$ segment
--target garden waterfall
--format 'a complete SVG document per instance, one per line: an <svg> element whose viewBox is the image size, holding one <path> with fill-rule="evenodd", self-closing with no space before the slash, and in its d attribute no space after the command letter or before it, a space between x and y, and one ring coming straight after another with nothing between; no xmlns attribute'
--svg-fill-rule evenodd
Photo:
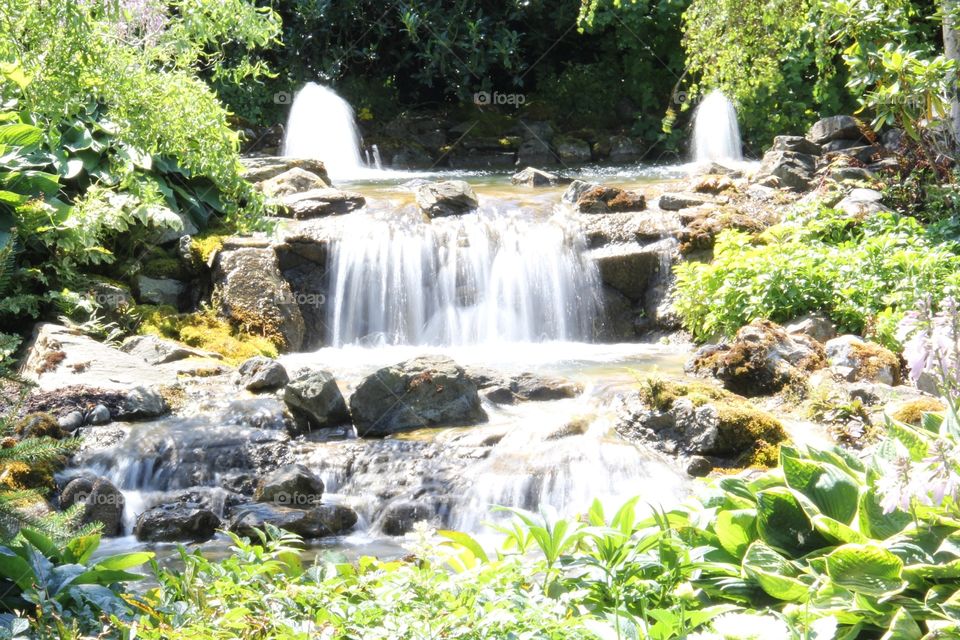
<svg viewBox="0 0 960 640"><path fill-rule="evenodd" d="M323 160L329 174L335 178L348 178L359 174L364 170L360 149L360 137L351 106L330 88L314 83L308 83L295 95L287 123L283 146L283 156Z"/></svg>
<svg viewBox="0 0 960 640"><path fill-rule="evenodd" d="M742 146L735 105L721 92L715 90L706 96L697 108L695 117L693 143L695 162L699 164L714 162L735 161L743 161Z"/></svg>
<svg viewBox="0 0 960 640"><path fill-rule="evenodd" d="M584 255L585 243L576 224L559 212L546 219L533 219L521 211L488 208L476 214L430 221L369 220L343 233L333 242L328 260L330 279L327 325L330 344L336 347L355 343L449 346L554 340L590 341L594 331L600 288L596 265Z"/></svg>

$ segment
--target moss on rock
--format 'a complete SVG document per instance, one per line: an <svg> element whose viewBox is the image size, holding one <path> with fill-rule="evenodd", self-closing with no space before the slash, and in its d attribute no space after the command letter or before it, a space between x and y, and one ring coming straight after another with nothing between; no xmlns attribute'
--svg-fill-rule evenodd
<svg viewBox="0 0 960 640"><path fill-rule="evenodd" d="M894 420L916 426L920 425L923 415L927 413L939 413L944 412L946 408L941 401L935 398L930 397L928 398L920 398L902 403L889 413L890 417Z"/></svg>
<svg viewBox="0 0 960 640"><path fill-rule="evenodd" d="M45 412L34 412L26 415L17 422L14 427L14 432L19 436L24 438L33 437L48 437L56 439L62 438L66 435L53 415Z"/></svg>

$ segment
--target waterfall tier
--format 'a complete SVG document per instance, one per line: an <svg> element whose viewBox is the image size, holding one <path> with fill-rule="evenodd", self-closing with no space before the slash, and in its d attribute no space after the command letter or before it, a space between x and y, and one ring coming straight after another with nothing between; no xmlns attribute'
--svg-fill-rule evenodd
<svg viewBox="0 0 960 640"><path fill-rule="evenodd" d="M706 96L697 108L695 116L693 144L696 163L743 161L742 146L735 105L720 91L713 91Z"/></svg>

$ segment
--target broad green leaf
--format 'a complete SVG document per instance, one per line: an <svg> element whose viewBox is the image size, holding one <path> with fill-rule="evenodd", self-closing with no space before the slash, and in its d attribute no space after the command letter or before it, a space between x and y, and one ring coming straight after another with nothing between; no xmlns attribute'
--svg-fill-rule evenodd
<svg viewBox="0 0 960 640"><path fill-rule="evenodd" d="M857 483L846 473L828 463L809 461L781 453L781 465L788 486L802 493L812 501L822 513L842 523L849 524L856 514L859 491Z"/></svg>
<svg viewBox="0 0 960 640"><path fill-rule="evenodd" d="M869 540L857 531L849 526L832 518L822 514L818 514L812 518L812 522L816 530L834 543L840 544L849 543L863 543Z"/></svg>
<svg viewBox="0 0 960 640"><path fill-rule="evenodd" d="M0 576L9 579L22 589L26 589L31 586L35 578L34 571L29 562L15 553L7 547L0 547Z"/></svg>
<svg viewBox="0 0 960 640"><path fill-rule="evenodd" d="M744 555L742 568L745 575L756 582L770 596L783 601L798 602L806 601L810 594L810 586L795 577L798 573L797 569L786 559L770 547L758 541L751 544Z"/></svg>
<svg viewBox="0 0 960 640"><path fill-rule="evenodd" d="M827 573L835 583L857 593L878 597L888 597L901 591L907 586L902 578L903 564L899 558L885 549L875 544L847 544L838 548L828 555L826 559Z"/></svg>
<svg viewBox="0 0 960 640"><path fill-rule="evenodd" d="M909 452L911 457L915 461L920 461L926 458L929 454L929 447L928 440L921 435L918 431L909 425L894 420L886 416L886 425L889 435L895 438L903 444Z"/></svg>
<svg viewBox="0 0 960 640"><path fill-rule="evenodd" d="M43 141L43 131L39 128L28 124L16 123L10 124L0 125L0 144L22 147L30 147L38 145Z"/></svg>
<svg viewBox="0 0 960 640"><path fill-rule="evenodd" d="M154 557L155 554L151 552L132 552L130 553L120 554L101 559L96 564L94 568L108 570L123 570L142 565Z"/></svg>
<svg viewBox="0 0 960 640"><path fill-rule="evenodd" d="M909 581L922 583L931 580L955 580L960 578L960 560L955 560L946 563L938 564L914 564L904 567L903 576Z"/></svg>
<svg viewBox="0 0 960 640"><path fill-rule="evenodd" d="M723 549L736 558L742 558L744 553L751 542L755 541L757 537L756 522L756 510L728 510L719 512L714 523L714 530Z"/></svg>
<svg viewBox="0 0 960 640"><path fill-rule="evenodd" d="M757 528L761 538L768 544L793 556L799 556L826 545L826 541L814 528L808 515L796 493L785 487L776 487L762 491L757 494Z"/></svg>
<svg viewBox="0 0 960 640"><path fill-rule="evenodd" d="M90 534L73 538L66 544L65 556L68 561L81 564L85 564L100 545L100 536L96 534Z"/></svg>
<svg viewBox="0 0 960 640"><path fill-rule="evenodd" d="M867 489L861 493L858 511L858 521L861 533L871 538L878 539L887 539L899 533L912 522L912 517L907 513L900 510L896 510L888 514L884 514L875 490Z"/></svg>
<svg viewBox="0 0 960 640"><path fill-rule="evenodd" d="M458 545L467 549L478 559L485 564L489 562L487 554L480 544L470 535L459 531L441 530L437 532L440 536L450 540L453 544Z"/></svg>
<svg viewBox="0 0 960 640"><path fill-rule="evenodd" d="M895 613L885 634L882 636L881 640L920 640L923 635L922 631L913 617L905 608L900 608Z"/></svg>

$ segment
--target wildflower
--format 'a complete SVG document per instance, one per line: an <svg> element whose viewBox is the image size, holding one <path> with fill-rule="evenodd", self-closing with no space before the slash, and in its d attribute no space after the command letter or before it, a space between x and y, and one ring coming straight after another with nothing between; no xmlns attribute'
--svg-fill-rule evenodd
<svg viewBox="0 0 960 640"><path fill-rule="evenodd" d="M909 510L917 484L912 481L913 464L909 453L899 441L893 441L897 451L894 461L880 459L878 463L881 469L881 474L877 481L876 489L880 499L880 504L885 515L899 509L905 511Z"/></svg>
<svg viewBox="0 0 960 640"><path fill-rule="evenodd" d="M960 476L956 474L957 464L957 451L955 446L939 437L932 445L930 454L920 465L916 480L923 494L932 496L932 504L942 506L945 498L949 497L957 502L960 495Z"/></svg>

